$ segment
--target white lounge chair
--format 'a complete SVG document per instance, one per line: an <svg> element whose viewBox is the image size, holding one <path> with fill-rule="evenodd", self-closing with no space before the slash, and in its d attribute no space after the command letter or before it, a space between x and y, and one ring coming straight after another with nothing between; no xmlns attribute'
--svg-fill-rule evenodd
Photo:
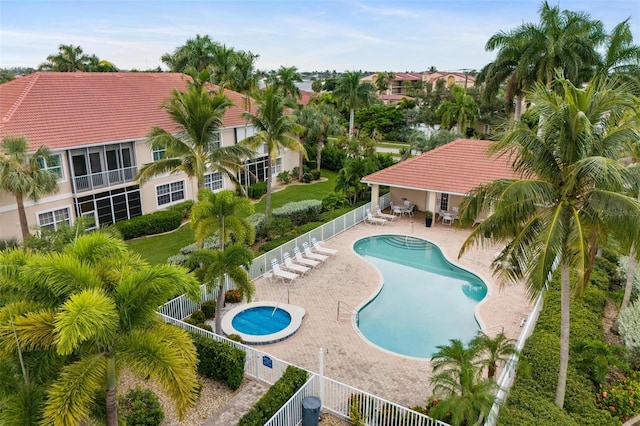
<svg viewBox="0 0 640 426"><path fill-rule="evenodd" d="M389 214L383 213L379 206L378 205L376 213L374 217L376 217L384 219L391 221L393 221L397 219L397 216L393 214Z"/></svg>
<svg viewBox="0 0 640 426"><path fill-rule="evenodd" d="M296 247L298 246L294 247L294 256L296 261L300 264L308 266L313 268L314 267L320 264L321 262L303 257L303 256L298 247Z"/></svg>
<svg viewBox="0 0 640 426"><path fill-rule="evenodd" d="M310 270L310 268L302 265L296 264L293 263L291 259L290 255L287 251L283 255L283 257L284 267L289 270L299 274L303 275Z"/></svg>
<svg viewBox="0 0 640 426"><path fill-rule="evenodd" d="M283 283L285 279L291 280L289 281L291 282L300 276L298 274L282 270L279 265L278 260L274 258L271 262L272 267L272 271L274 275L275 276L282 279Z"/></svg>
<svg viewBox="0 0 640 426"><path fill-rule="evenodd" d="M333 249L325 247L324 248L316 238L312 238L311 241L313 250L321 254L329 255L333 255L337 254L338 250Z"/></svg>
<svg viewBox="0 0 640 426"><path fill-rule="evenodd" d="M307 242L303 242L303 248L304 256L308 258L322 262L323 262L329 258L328 256L315 253L312 252Z"/></svg>
<svg viewBox="0 0 640 426"><path fill-rule="evenodd" d="M378 225L385 225L388 221L385 219L373 217L370 211L367 211L366 217L365 220L367 223Z"/></svg>

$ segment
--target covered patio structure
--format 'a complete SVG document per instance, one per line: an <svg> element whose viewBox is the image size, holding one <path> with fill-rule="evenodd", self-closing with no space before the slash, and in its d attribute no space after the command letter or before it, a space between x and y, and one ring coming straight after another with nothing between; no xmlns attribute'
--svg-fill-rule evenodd
<svg viewBox="0 0 640 426"><path fill-rule="evenodd" d="M434 215L434 222L452 225L457 218L458 206L469 191L478 186L497 179L518 177L511 167L513 159L508 156L490 156L487 150L492 141L468 139L458 139L447 144L364 177L362 181L371 187L372 210L375 211L381 185L390 187L391 203L402 205L405 201L415 206L418 211L431 211ZM482 221L489 212L485 212L475 219L478 222Z"/></svg>

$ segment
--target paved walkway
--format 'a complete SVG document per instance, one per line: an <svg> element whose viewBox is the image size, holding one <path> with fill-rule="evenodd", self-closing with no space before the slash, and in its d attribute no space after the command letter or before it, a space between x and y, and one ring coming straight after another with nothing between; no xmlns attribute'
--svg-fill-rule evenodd
<svg viewBox="0 0 640 426"><path fill-rule="evenodd" d="M265 383L245 377L244 383L238 393L214 416L208 419L202 426L227 426L237 424L241 417L248 412L251 408L270 387Z"/></svg>
<svg viewBox="0 0 640 426"><path fill-rule="evenodd" d="M490 267L491 260L500 247L492 247L472 250L457 261L458 250L470 232L438 223L429 229L424 226L424 216L406 217L383 226L362 223L327 241L326 246L340 250L338 254L289 286L275 280L270 283L261 278L256 281L255 301L278 300L288 286L290 302L305 307L307 314L298 333L283 341L267 345L259 345L259 349L291 363L318 372L319 348L324 350L324 375L408 407L425 404L430 394L429 386L430 364L428 360L405 357L379 349L364 339L350 320L335 321L338 302L342 301L354 307L360 307L376 294L381 283L381 277L377 270L353 251L352 246L355 241L366 236L390 233L418 236L438 244L447 258L481 277L487 283L489 290L487 296L476 308L476 317L483 328L503 327L506 335L511 338L517 338L521 330L521 321L533 309L522 286L499 287L492 278Z"/></svg>

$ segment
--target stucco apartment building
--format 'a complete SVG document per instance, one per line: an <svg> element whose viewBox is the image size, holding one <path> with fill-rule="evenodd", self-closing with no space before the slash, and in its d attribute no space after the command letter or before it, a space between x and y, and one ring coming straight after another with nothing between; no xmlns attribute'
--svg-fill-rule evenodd
<svg viewBox="0 0 640 426"><path fill-rule="evenodd" d="M0 139L9 136L26 136L32 153L41 146L47 146L53 154L41 166L59 174L58 191L35 202L28 199L25 203L28 224L33 233L39 228L56 228L63 223L71 224L79 216L90 216L97 227L160 210L182 201L197 199L197 181L179 173L159 176L142 185L136 181L136 175L143 165L162 157L162 151L152 151L146 142L146 137L153 126L172 132L179 130L161 105L170 98L173 89L185 90L189 77L178 73L44 73L38 72L0 85ZM223 146L234 145L255 131L242 117L243 95L225 89L225 94L234 104L226 112L219 133L219 144ZM0 239L21 238L21 234L15 197L11 194L0 191ZM245 162L245 172L238 177L245 184L251 177L266 181L266 153L264 146L254 158ZM214 191L235 188L227 178L218 173L207 173L204 184ZM273 167L275 173L298 166L298 153L283 151Z"/></svg>
<svg viewBox="0 0 640 426"><path fill-rule="evenodd" d="M434 90L436 85L439 80L443 80L447 89L453 85L457 85L464 88L473 86L475 83L475 77L465 73L457 72L442 72L438 71L432 72L426 71L424 72L393 73L393 79L390 79L386 93L380 94L382 98L392 96L400 98L405 97L411 87L421 87L425 88L429 86ZM377 73L362 77L361 82L368 82L375 86L379 74Z"/></svg>

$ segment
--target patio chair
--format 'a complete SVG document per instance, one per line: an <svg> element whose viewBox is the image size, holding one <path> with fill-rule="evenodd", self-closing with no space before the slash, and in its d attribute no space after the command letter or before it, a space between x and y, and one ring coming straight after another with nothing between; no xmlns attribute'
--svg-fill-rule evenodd
<svg viewBox="0 0 640 426"><path fill-rule="evenodd" d="M377 211L374 217L376 217L388 220L389 221L393 221L397 219L397 216L393 214L387 214L383 213L379 206L377 207Z"/></svg>
<svg viewBox="0 0 640 426"><path fill-rule="evenodd" d="M325 247L324 248L316 238L312 238L311 241L313 249L317 252L321 254L328 255L333 255L337 254L338 250L333 249Z"/></svg>
<svg viewBox="0 0 640 426"><path fill-rule="evenodd" d="M385 219L373 217L370 211L367 211L365 222L372 224L379 225L385 225L388 221Z"/></svg>
<svg viewBox="0 0 640 426"><path fill-rule="evenodd" d="M310 270L310 268L306 266L295 264L292 261L289 253L285 252L283 255L284 268L285 268L296 273L303 275Z"/></svg>
<svg viewBox="0 0 640 426"><path fill-rule="evenodd" d="M313 253L310 248L307 242L303 242L303 248L304 256L310 259L311 259L322 262L326 261L329 257L325 255L322 255L317 253Z"/></svg>
<svg viewBox="0 0 640 426"><path fill-rule="evenodd" d="M279 265L278 260L274 258L271 262L272 270L274 276L279 278L283 280L283 282L287 279L288 279L290 283L294 280L300 276L298 274L282 270Z"/></svg>
<svg viewBox="0 0 640 426"><path fill-rule="evenodd" d="M441 222L450 226L453 224L454 220L454 218L452 214L447 212L441 212L441 218L442 216Z"/></svg>
<svg viewBox="0 0 640 426"><path fill-rule="evenodd" d="M294 247L294 257L296 261L300 264L311 267L312 268L320 264L321 262L303 257L301 252L300 251L298 246Z"/></svg>

